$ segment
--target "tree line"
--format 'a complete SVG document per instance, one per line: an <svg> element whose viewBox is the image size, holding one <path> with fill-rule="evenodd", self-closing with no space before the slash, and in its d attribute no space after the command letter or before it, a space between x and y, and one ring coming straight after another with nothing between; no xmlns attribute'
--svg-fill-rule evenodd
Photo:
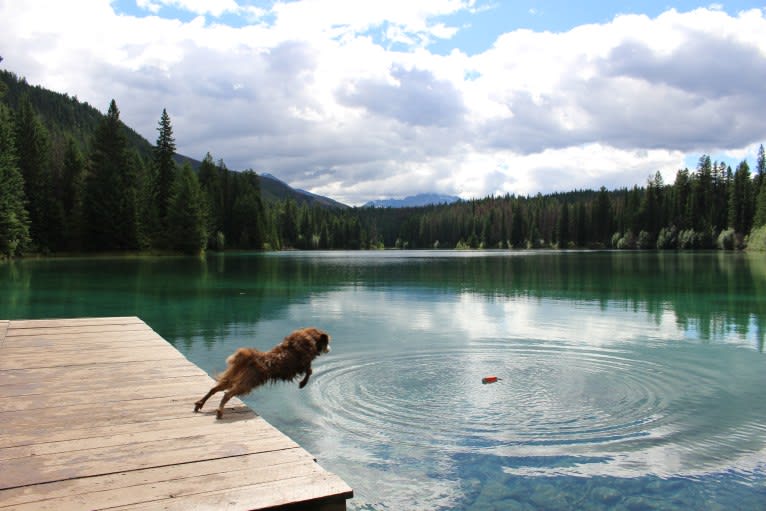
<svg viewBox="0 0 766 511"><path fill-rule="evenodd" d="M747 161L741 161L735 170L723 163L712 161L709 155L702 155L695 170L679 169L672 184L666 184L658 171L645 185L609 191L603 187L597 191L588 190L522 197L508 195L461 202L449 205L394 211L361 210L362 225L371 233L371 241L386 246L410 248L585 248L652 249L743 249L752 231L764 231L766 219L766 157L762 144L757 155L756 172L752 173Z"/></svg>
<svg viewBox="0 0 766 511"><path fill-rule="evenodd" d="M76 133L82 126L51 132L28 95L21 95L12 102L0 101L0 256L11 257L32 253L167 251L195 254L208 250L240 249L511 248L743 249L752 233L766 234L766 156L761 145L754 173L745 160L734 169L703 154L694 170L678 169L673 184L666 184L659 172L640 187L576 191L526 197L507 195L418 208L333 208L288 200L263 201L258 176L253 170L232 171L208 153L195 170L189 163L178 164L171 120L164 109L158 122L156 143L148 150L135 144L133 132L121 122L115 100L85 139Z"/></svg>

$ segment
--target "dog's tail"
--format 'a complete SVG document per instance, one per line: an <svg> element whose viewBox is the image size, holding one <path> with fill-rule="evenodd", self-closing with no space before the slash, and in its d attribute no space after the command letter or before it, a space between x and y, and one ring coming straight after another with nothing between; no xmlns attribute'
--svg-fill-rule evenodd
<svg viewBox="0 0 766 511"><path fill-rule="evenodd" d="M243 361L247 356L248 351L247 348L239 348L236 352L229 356L226 360L228 366L237 365Z"/></svg>
<svg viewBox="0 0 766 511"><path fill-rule="evenodd" d="M216 380L221 384L231 373L235 373L237 372L232 370L247 360L248 352L249 350L246 348L240 348L226 359L227 367L224 371L216 376Z"/></svg>

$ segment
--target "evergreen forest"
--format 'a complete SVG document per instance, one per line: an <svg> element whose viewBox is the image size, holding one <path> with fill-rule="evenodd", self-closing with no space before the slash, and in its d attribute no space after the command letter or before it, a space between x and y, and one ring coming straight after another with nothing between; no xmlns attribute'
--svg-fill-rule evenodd
<svg viewBox="0 0 766 511"><path fill-rule="evenodd" d="M24 79L0 70L0 259L31 254L142 252L199 254L206 250L505 248L719 249L732 250L747 248L766 250L766 156L761 144L753 170L745 159L733 169L702 154L695 169L678 169L673 183L665 183L659 171L642 186L612 190L583 190L532 196L506 195L417 208L351 208L297 199L295 195L265 198L261 191L262 178L252 170L234 171L208 153L198 162L177 154L171 118L163 108L157 124L157 138L153 145L121 122L118 104L112 100L105 115L77 98L28 85Z"/></svg>

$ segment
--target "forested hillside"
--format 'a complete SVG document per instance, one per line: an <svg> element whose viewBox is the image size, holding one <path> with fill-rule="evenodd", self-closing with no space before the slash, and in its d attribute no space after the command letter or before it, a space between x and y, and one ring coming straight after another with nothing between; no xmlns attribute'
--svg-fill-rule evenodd
<svg viewBox="0 0 766 511"><path fill-rule="evenodd" d="M386 245L412 248L465 247L506 248L642 248L675 249L742 248L751 229L766 225L766 187L763 176L766 172L766 158L761 145L755 176L745 160L734 170L703 155L694 171L678 170L673 184L665 184L659 172L643 187L615 190L583 191L527 197L491 197L444 206L417 209L359 212L363 226L374 226L376 239Z"/></svg>
<svg viewBox="0 0 766 511"><path fill-rule="evenodd" d="M279 229L285 226L288 237L296 218L282 219L298 213L298 207L347 208L335 201L295 190L273 178L260 179L253 171L231 172L222 160L217 161L208 153L201 162L176 154L171 121L164 109L158 123L158 138L154 146L120 121L118 105L113 101L106 116L75 98L30 85L12 73L0 71L0 118L2 134L0 181L4 186L0 196L0 255L15 256L27 253L93 252L150 250L196 252L207 248L278 248L283 246ZM263 182L266 188L265 200L260 196Z"/></svg>
<svg viewBox="0 0 766 511"><path fill-rule="evenodd" d="M276 192L281 186L268 177L268 201L262 195L263 178L252 171L233 171L207 153L197 168L177 154L171 119L164 109L159 116L154 146L120 121L118 106L113 99L106 115L72 97L29 85L11 73L0 71L0 256L11 257L32 253L167 251L190 253L228 249L509 248L573 248L742 249L748 242L766 250L766 159L762 145L753 171L746 160L733 169L703 154L694 170L678 169L673 183L664 183L659 172L643 186L617 190L584 190L529 197L507 195L418 208L347 208L333 201L301 193L282 200Z"/></svg>

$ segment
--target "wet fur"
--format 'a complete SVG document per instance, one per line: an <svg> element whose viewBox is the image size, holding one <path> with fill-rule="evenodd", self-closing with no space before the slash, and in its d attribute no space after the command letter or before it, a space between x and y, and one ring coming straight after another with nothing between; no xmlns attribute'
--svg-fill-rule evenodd
<svg viewBox="0 0 766 511"><path fill-rule="evenodd" d="M284 338L282 342L266 353L252 348L240 348L227 359L227 369L218 377L216 385L202 398L195 403L194 412L200 411L209 397L220 391L226 391L217 410L217 419L222 418L224 406L232 397L243 395L268 382L293 381L300 375L305 375L299 384L300 389L306 385L312 372L311 363L320 354L329 352L330 335L315 328L305 328L294 331Z"/></svg>

